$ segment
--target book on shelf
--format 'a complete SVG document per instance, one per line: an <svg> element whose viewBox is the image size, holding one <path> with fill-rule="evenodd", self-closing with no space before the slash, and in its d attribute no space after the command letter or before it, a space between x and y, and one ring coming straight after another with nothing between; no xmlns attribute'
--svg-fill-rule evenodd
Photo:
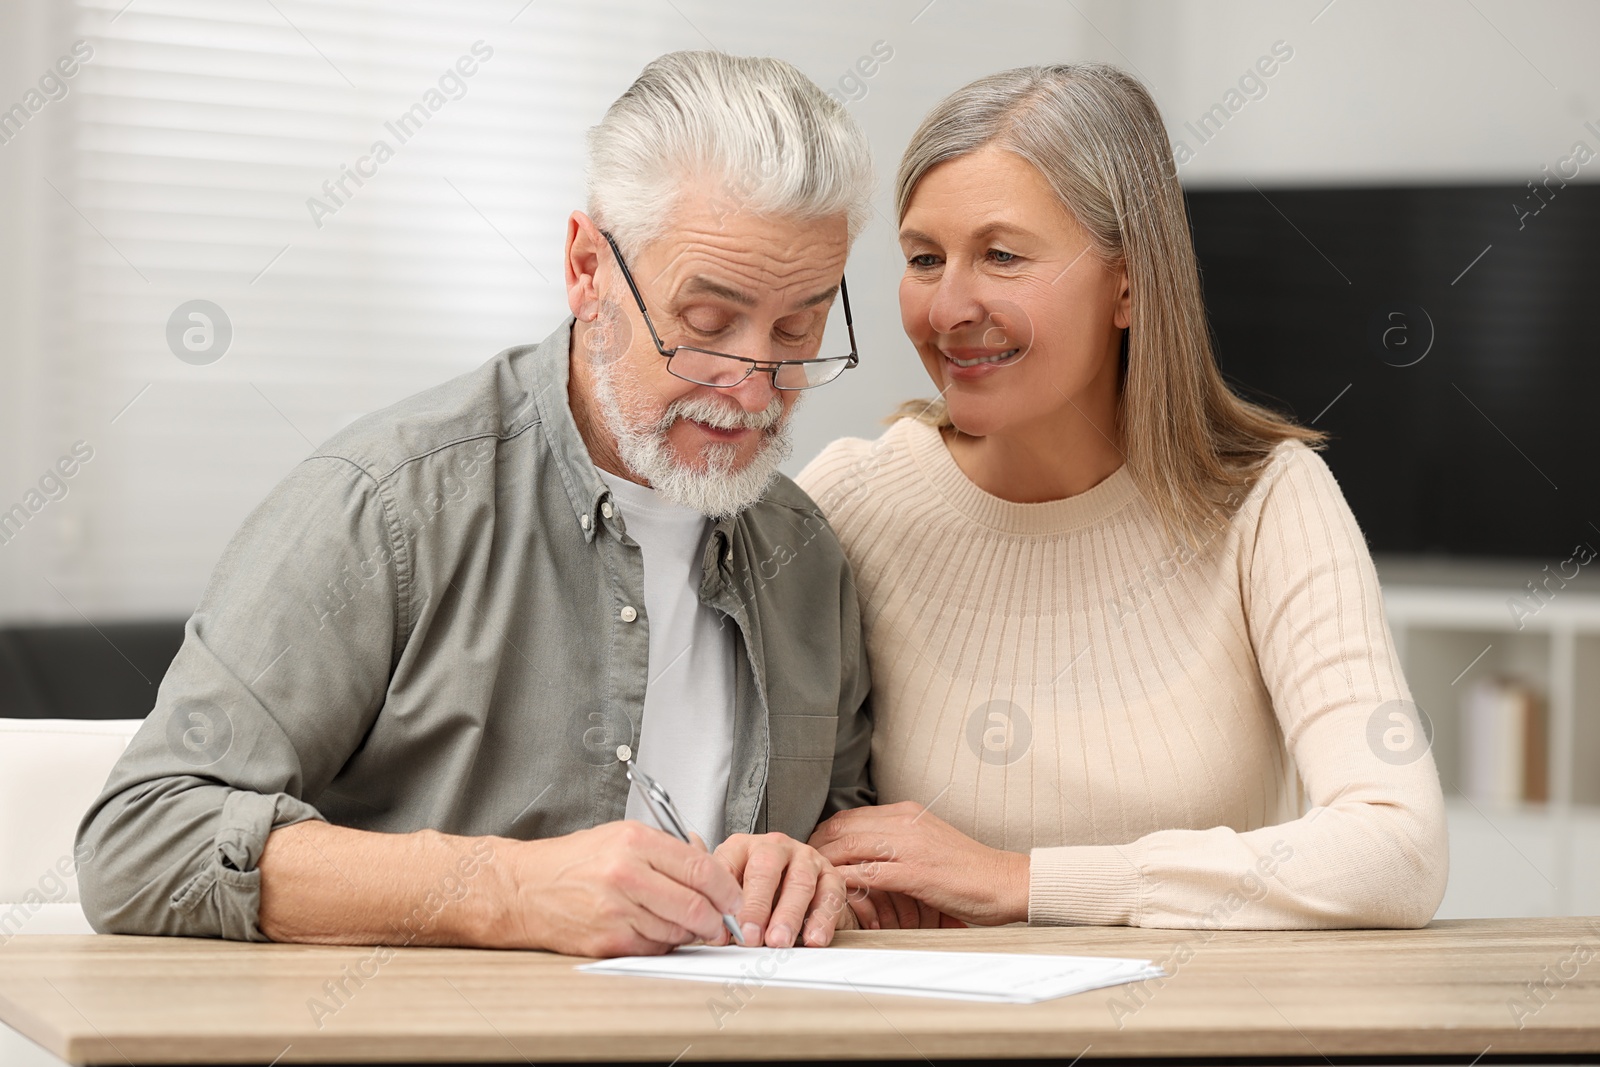
<svg viewBox="0 0 1600 1067"><path fill-rule="evenodd" d="M1462 697L1462 793L1472 800L1494 804L1541 803L1548 800L1547 747L1545 728L1545 703L1530 684L1509 676L1489 676L1474 683Z"/></svg>

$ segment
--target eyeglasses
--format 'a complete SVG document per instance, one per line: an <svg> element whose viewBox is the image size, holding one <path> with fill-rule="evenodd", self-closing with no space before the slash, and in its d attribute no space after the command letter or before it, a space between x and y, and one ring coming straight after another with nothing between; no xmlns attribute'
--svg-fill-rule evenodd
<svg viewBox="0 0 1600 1067"><path fill-rule="evenodd" d="M769 372L775 389L789 391L814 388L837 379L844 371L858 365L859 361L846 285L842 275L839 290L850 343L850 353L843 356L793 360L759 361L736 355L690 346L664 347L649 315L640 291L622 256L620 249L610 233L601 231L610 245L659 354L666 359L668 373L697 384L719 388L730 388L739 384L757 370Z"/></svg>

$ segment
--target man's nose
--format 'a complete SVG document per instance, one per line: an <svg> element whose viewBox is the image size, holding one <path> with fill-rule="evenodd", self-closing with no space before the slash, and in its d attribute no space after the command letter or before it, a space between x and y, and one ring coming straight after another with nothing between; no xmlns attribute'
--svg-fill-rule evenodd
<svg viewBox="0 0 1600 1067"><path fill-rule="evenodd" d="M774 388L771 371L756 368L740 384L719 391L728 395L747 413L763 412L780 392Z"/></svg>

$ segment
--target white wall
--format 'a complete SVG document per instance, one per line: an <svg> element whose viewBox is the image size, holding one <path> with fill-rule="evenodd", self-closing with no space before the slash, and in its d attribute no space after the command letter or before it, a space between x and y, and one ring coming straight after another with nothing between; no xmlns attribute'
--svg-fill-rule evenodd
<svg viewBox="0 0 1600 1067"><path fill-rule="evenodd" d="M928 387L899 330L890 184L899 152L921 115L941 96L980 74L1022 63L1098 59L1124 64L1147 79L1175 137L1198 151L1181 173L1189 184L1526 181L1567 152L1588 118L1600 124L1600 6L1578 0L1391 3L1381 0L1209 3L1163 0L815 2L794 6L711 0L619 0L566 15L540 0L510 25L523 0L440 5L442 47L498 32L497 85L438 118L441 144L501 105L554 115L550 47L560 51L561 114L518 143L525 161L501 173L465 174L493 203L491 214L547 279L558 279L561 221L581 197L581 131L656 53L700 46L786 57L828 88L879 40L895 50L850 107L867 128L880 174L877 217L863 234L849 266L864 364L804 402L792 470L839 434L874 434L885 411ZM94 440L98 456L60 502L0 553L0 618L187 614L227 536L264 491L318 441L351 417L478 363L504 345L542 337L565 310L558 285L544 283L458 203L428 194L410 207L418 233L443 235L485 271L489 310L458 289L459 261L423 266L409 282L435 312L436 346L360 376L305 357L304 347L334 344L340 332L337 309L317 309L302 285L333 252L304 240L262 286L202 264L166 264L153 272L150 295L109 310L78 308L97 328L52 320L60 288L94 270L121 269L82 216L64 206L43 178L74 170L71 106L51 104L0 157L0 509L19 499L43 468L79 437ZM87 20L109 20L121 5L7 0L0 9L0 106L19 96ZM165 315L181 299L215 290L213 277L249 316L281 323L304 309L300 333L241 335L238 350L210 368L188 368L163 351ZM1209 143L1199 147L1183 127L1215 103L1280 39L1295 53ZM358 130L387 116L392 104L382 93L350 90L329 77L328 107ZM399 160L389 191L461 173L444 149ZM261 249L301 240L306 220L296 201L252 223ZM437 56L420 46L393 56L395 84L407 85L436 66ZM289 56L300 44L281 27L257 26L245 0L208 0L208 10L241 12L242 32L280 33ZM111 233L138 262L160 262L161 234ZM344 159L352 134L308 166L308 174ZM171 8L181 0L141 0L123 19ZM382 8L350 1L341 7L381 25ZM147 381L152 385L125 419L108 420ZM295 18L312 18L310 4L280 3ZM205 212L218 210L197 192L195 220ZM117 205L90 204L91 219Z"/></svg>
<svg viewBox="0 0 1600 1067"><path fill-rule="evenodd" d="M41 183L40 154L21 139L0 147L0 252L0 498L10 503L36 475L29 474L36 462L43 464L48 428L36 414L44 388L40 371L40 294L43 281L37 268L45 257L36 204ZM0 95L9 104L13 95L46 65L49 13L43 6L18 0L0 0ZM23 604L25 576L38 557L0 549L0 616L17 613Z"/></svg>

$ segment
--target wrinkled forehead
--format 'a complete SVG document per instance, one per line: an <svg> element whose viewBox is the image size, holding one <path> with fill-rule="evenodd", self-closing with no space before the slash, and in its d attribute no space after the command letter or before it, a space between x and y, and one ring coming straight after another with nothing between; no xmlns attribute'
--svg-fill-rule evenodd
<svg viewBox="0 0 1600 1067"><path fill-rule="evenodd" d="M740 205L723 202L701 190L690 189L676 204L659 236L644 247L639 258L639 283L671 299L700 295L747 308L770 307L790 308L836 291L850 250L846 215L804 219L761 214Z"/></svg>

